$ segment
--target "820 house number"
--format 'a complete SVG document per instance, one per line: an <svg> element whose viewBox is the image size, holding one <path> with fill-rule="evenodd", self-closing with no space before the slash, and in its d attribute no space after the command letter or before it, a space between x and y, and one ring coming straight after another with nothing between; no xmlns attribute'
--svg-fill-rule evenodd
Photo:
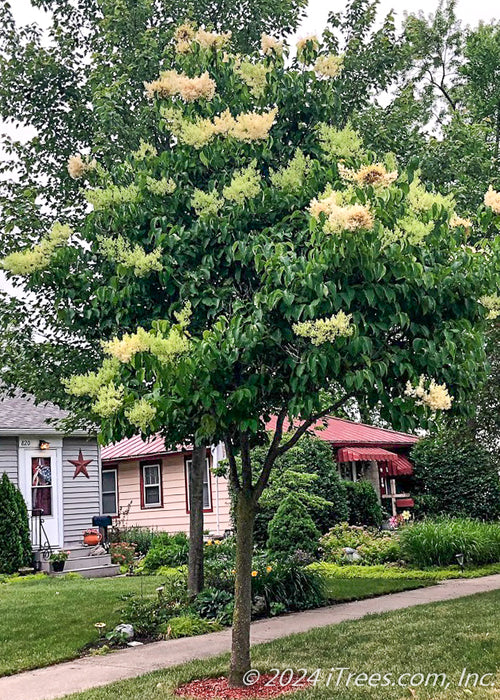
<svg viewBox="0 0 500 700"><path fill-rule="evenodd" d="M30 447L31 445L31 440L23 439L21 439L20 444L21 447Z"/></svg>

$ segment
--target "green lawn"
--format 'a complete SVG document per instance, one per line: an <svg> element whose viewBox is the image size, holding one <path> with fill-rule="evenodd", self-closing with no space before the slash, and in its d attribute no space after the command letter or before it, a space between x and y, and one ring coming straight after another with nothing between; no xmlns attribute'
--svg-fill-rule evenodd
<svg viewBox="0 0 500 700"><path fill-rule="evenodd" d="M391 679L398 679L403 674L447 674L448 689L441 687L441 677L434 688L432 676L427 687L415 687L413 697L417 700L460 700L472 697L476 700L492 700L499 697L500 677L500 626L497 619L500 606L500 591L374 616L297 635L256 647L253 651L253 664L262 671L273 668L324 669L317 686L297 694L299 700L334 698L338 700L411 700L412 696L408 688L395 685L366 688L342 683L336 688L334 681L327 688L326 681L331 668L344 667L357 674L392 674ZM173 689L180 684L196 678L223 674L227 671L228 656L194 662L170 670L152 673L139 678L66 697L78 700L174 700ZM496 674L485 681L495 683L497 689L457 686L464 667L468 674ZM405 677L402 683L407 683L410 677ZM415 676L415 684L421 677Z"/></svg>
<svg viewBox="0 0 500 700"><path fill-rule="evenodd" d="M20 580L14 583L0 584L0 675L6 675L23 670L44 666L60 661L75 658L83 647L97 638L97 632L93 624L97 622L106 622L108 630L118 623L120 609L125 605L122 596L132 593L152 594L164 579L160 577L143 577L100 579L75 579L67 580L46 577L42 580Z"/></svg>
<svg viewBox="0 0 500 700"><path fill-rule="evenodd" d="M33 580L18 579L15 583L0 584L0 618L2 622L0 630L0 676L47 665L77 657L86 645L97 639L96 622L106 622L108 631L119 622L119 611L124 605L123 596L132 593L154 594L156 587L165 580L156 576L106 579L73 579L69 580L48 578ZM327 596L333 602L360 599L421 586L427 583L419 580L345 579L327 579Z"/></svg>
<svg viewBox="0 0 500 700"><path fill-rule="evenodd" d="M362 578L392 580L429 580L434 582L458 578L475 578L500 573L500 563L491 564L478 567L468 567L462 572L458 566L443 567L434 567L421 570L385 565L341 565L325 562L311 564L310 568L319 572L328 579L358 579Z"/></svg>
<svg viewBox="0 0 500 700"><path fill-rule="evenodd" d="M339 602L346 602L354 600L358 600L380 595L408 590L431 585L436 582L431 580L405 579L385 579L373 577L375 578L325 578L326 586L326 593L329 599L332 603Z"/></svg>

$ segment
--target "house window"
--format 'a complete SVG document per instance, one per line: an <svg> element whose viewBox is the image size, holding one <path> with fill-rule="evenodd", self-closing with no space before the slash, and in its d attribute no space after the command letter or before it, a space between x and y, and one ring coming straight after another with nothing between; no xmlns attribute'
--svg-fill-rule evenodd
<svg viewBox="0 0 500 700"><path fill-rule="evenodd" d="M160 464L141 464L142 498L142 507L146 508L155 507L162 507L161 469Z"/></svg>
<svg viewBox="0 0 500 700"><path fill-rule="evenodd" d="M102 514L107 515L116 516L118 512L117 476L117 469L107 469L102 471Z"/></svg>
<svg viewBox="0 0 500 700"><path fill-rule="evenodd" d="M209 459L207 458L205 462L205 467L203 479L203 509L206 511L210 511L212 507L211 502L210 473ZM186 478L187 500L187 505L188 513L190 510L190 496L189 492L190 472L192 461L193 460L189 459L185 461L186 467Z"/></svg>
<svg viewBox="0 0 500 700"><path fill-rule="evenodd" d="M52 466L50 457L33 457L31 461L32 473L32 506L33 510L39 510L43 516L52 516Z"/></svg>

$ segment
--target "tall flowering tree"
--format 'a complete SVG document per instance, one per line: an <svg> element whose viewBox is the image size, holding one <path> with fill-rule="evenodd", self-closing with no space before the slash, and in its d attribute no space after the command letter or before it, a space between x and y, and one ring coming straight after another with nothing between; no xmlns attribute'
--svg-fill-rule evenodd
<svg viewBox="0 0 500 700"><path fill-rule="evenodd" d="M11 254L2 264L12 275L24 276L30 288L42 291L64 323L105 329L124 320L128 332L102 343L103 361L93 372L71 378L66 387L74 399L74 415L100 421L103 441L116 440L140 430L145 436L161 431L171 443L186 439L225 443L236 504L237 552L231 683L238 686L250 666L251 564L256 509L276 459L292 447L321 417L350 405L374 409L398 427L411 428L440 410L464 410L467 397L484 373L483 326L497 299L498 247L495 239L468 245L469 231L499 230L500 208L493 189L473 222L459 216L452 197L432 194L421 185L415 171L401 172L391 156L376 158L348 125L341 129L329 121L338 97L337 84L343 57L329 53L315 36L300 41L295 58L286 62L287 46L264 35L260 53L234 55L228 34L215 35L184 24L175 33L176 59L144 86L164 140L155 147L147 143L106 170L94 159L75 155L69 162L70 175L86 183L86 196L92 209L80 231L56 226L33 248ZM258 470L251 457L252 446L266 443L265 425L273 414L278 418L264 459Z"/></svg>

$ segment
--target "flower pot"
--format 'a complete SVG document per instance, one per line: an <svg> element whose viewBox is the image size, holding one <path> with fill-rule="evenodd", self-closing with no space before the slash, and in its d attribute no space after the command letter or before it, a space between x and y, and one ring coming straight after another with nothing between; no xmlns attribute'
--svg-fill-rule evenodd
<svg viewBox="0 0 500 700"><path fill-rule="evenodd" d="M62 572L64 569L66 561L54 561L52 562L51 563L51 567L52 571L57 572Z"/></svg>
<svg viewBox="0 0 500 700"><path fill-rule="evenodd" d="M94 546L98 545L101 541L102 537L100 533L96 532L97 533L89 533L84 535L83 540L84 545L90 546Z"/></svg>

